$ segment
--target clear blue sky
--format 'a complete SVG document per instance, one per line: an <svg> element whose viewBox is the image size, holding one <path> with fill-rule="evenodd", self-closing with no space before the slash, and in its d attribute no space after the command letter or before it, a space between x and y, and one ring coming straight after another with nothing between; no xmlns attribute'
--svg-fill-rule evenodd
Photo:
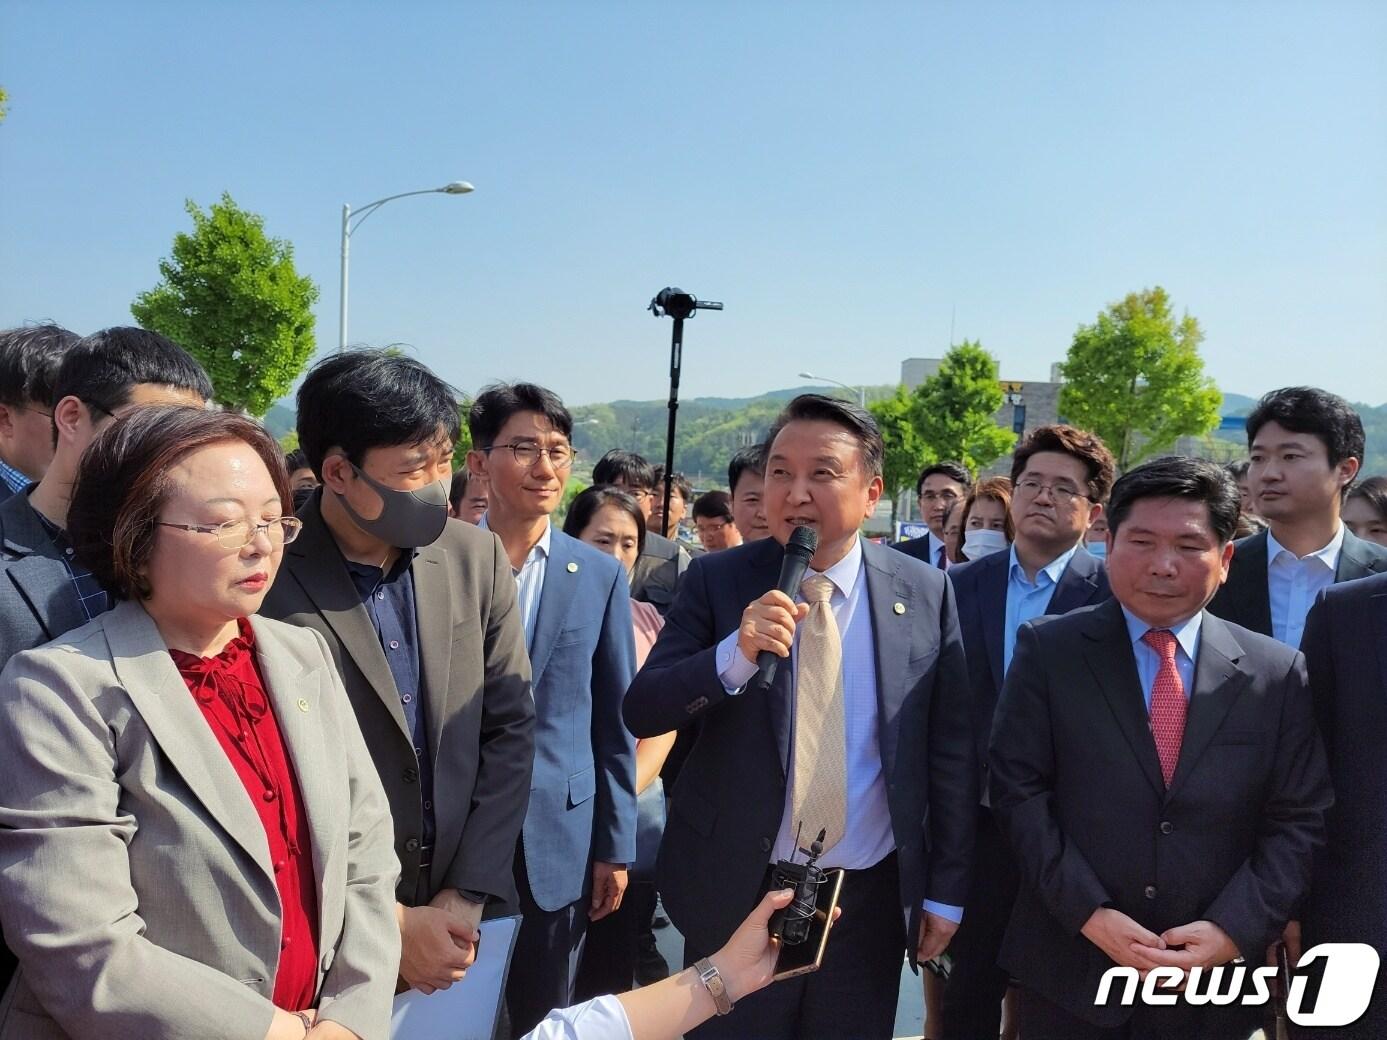
<svg viewBox="0 0 1387 1040"><path fill-rule="evenodd" d="M466 391L501 377L547 382L573 403L665 394L670 326L643 311L653 293L669 283L728 304L724 314L702 314L688 326L683 393L742 396L793 384L803 368L852 382L894 382L904 356L938 356L954 336L976 338L999 356L1005 378L1044 379L1079 324L1128 291L1160 283L1204 325L1207 366L1224 390L1247 393L1308 381L1374 404L1387 400L1387 11L1383 2L741 3L665 4L64 3L0 1L0 83L11 92L10 115L0 129L0 325L51 317L79 331L130 321L129 300L153 284L189 197L205 205L227 191L295 246L297 263L320 284L319 347L336 346L339 206L463 178L477 184L473 196L405 198L382 209L353 239L351 340L404 344Z"/></svg>

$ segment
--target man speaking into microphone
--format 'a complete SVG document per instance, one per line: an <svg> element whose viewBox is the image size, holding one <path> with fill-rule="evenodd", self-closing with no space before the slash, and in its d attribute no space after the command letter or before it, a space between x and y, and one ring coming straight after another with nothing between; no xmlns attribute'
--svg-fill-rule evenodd
<svg viewBox="0 0 1387 1040"><path fill-rule="evenodd" d="M696 1031L699 1038L891 1038L903 952L927 960L944 951L964 911L978 792L965 660L951 589L942 571L886 547L863 541L858 530L882 496L882 438L873 418L863 409L821 395L794 398L777 419L768 438L764 507L773 538L698 558L689 569L660 637L624 700L626 725L639 737L656 735L701 720L701 732L680 774L658 861L658 882L665 908L686 939L686 964L719 949L769 885L771 865L782 859L804 860L795 847L827 831L819 867L845 869L841 920L833 928L821 970L767 987ZM792 595L778 589L787 544L800 526L818 535L812 557ZM779 659L768 687L756 659L766 650Z"/></svg>

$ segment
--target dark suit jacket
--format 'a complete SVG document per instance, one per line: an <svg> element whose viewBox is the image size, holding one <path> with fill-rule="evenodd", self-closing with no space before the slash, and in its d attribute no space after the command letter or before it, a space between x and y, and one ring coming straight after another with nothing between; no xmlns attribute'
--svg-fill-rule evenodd
<svg viewBox="0 0 1387 1040"><path fill-rule="evenodd" d="M1079 931L1096 908L1114 907L1156 933L1204 918L1222 927L1249 961L1259 963L1308 887L1312 856L1324 839L1324 815L1332 801L1324 752L1316 730L1303 659L1296 650L1205 614L1180 759L1168 792L1163 783L1124 616L1116 599L1057 618L1045 618L1023 625L996 715L991 741L992 805L1016 855L1023 881L998 962L1023 984L1081 1018L1103 1026L1117 1026L1131 1015L1132 1007L1093 1007L1100 977L1113 963Z"/></svg>
<svg viewBox="0 0 1387 1040"><path fill-rule="evenodd" d="M930 557L931 537L927 534L923 536L899 542L893 543L891 547L913 558L917 559L938 569L937 561Z"/></svg>
<svg viewBox="0 0 1387 1040"><path fill-rule="evenodd" d="M652 603L662 615L666 614L672 604L679 584L691 560L690 554L674 541L652 532L647 532L644 546L633 569L630 587L630 597L639 601Z"/></svg>
<svg viewBox="0 0 1387 1040"><path fill-rule="evenodd" d="M792 668L782 666L768 695L751 689L729 697L717 674L716 645L739 625L744 608L776 585L784 549L774 539L765 539L696 559L653 650L628 693L624 716L636 736L653 736L702 719L702 731L681 772L658 858L657 877L665 908L692 948L708 952L723 944L756 901L783 814L791 740ZM909 935L916 935L918 915L924 898L959 906L966 904L977 797L974 745L968 718L966 666L951 587L941 572L889 548L863 542L866 590L875 643L880 747L899 864L901 905L910 916Z"/></svg>
<svg viewBox="0 0 1387 1040"><path fill-rule="evenodd" d="M436 838L427 889L432 893L446 887L474 890L513 902L512 854L525 812L534 748L534 709L529 686L530 672L511 568L496 536L451 519L437 542L419 550L412 564L424 700L433 760ZM402 873L396 893L400 902L413 906L418 887L423 810L413 745L393 678L378 637L314 496L299 514L305 525L299 538L285 548L281 570L261 609L264 615L314 629L327 640L389 800Z"/></svg>
<svg viewBox="0 0 1387 1040"><path fill-rule="evenodd" d="M1308 618L1303 642L1318 723L1325 742L1336 800L1328 818L1328 841L1316 862L1312 887L1302 918L1304 948L1323 942L1358 942L1372 944L1387 963L1387 763L1382 752L1387 743L1387 574L1326 588ZM1342 1030L1318 1029L1309 1031L1337 1040L1360 1037L1371 1040L1387 1036L1387 984L1379 979L1372 1004L1363 1018Z"/></svg>
<svg viewBox="0 0 1387 1040"><path fill-rule="evenodd" d="M1268 552L1267 531L1236 541L1228 578L1208 607L1209 611L1226 620L1264 635L1273 635L1268 579ZM1336 567L1335 582L1344 582L1387 571L1387 548L1359 538L1345 527L1343 544Z"/></svg>
<svg viewBox="0 0 1387 1040"><path fill-rule="evenodd" d="M0 668L16 653L42 645L86 623L87 619L60 554L25 494L16 494L0 504Z"/></svg>
<svg viewBox="0 0 1387 1040"><path fill-rule="evenodd" d="M973 723L984 786L988 769L988 746L994 713L1004 678L1005 621L1010 551L1000 551L951 569L948 573L957 598L959 619L968 662ZM1080 546L1061 575L1046 611L1048 615L1059 615L1106 600L1111 595L1103 562Z"/></svg>
<svg viewBox="0 0 1387 1040"><path fill-rule="evenodd" d="M536 758L523 834L523 853L532 896L541 909L554 911L580 900L589 889L591 861L634 863L635 857L636 810L634 740L621 721L621 706L635 671L635 651L627 577L618 560L554 529L530 652L536 714Z"/></svg>

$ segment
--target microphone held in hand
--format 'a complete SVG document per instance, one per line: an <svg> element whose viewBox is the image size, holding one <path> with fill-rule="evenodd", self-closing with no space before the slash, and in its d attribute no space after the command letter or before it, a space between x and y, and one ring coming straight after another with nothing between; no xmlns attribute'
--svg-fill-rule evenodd
<svg viewBox="0 0 1387 1040"><path fill-rule="evenodd" d="M810 561L817 549L818 538L816 530L808 526L795 527L785 548L777 589L791 598L795 597ZM753 688L762 690L769 689L774 680L781 658L772 651L764 650L757 655L758 671L752 683Z"/></svg>

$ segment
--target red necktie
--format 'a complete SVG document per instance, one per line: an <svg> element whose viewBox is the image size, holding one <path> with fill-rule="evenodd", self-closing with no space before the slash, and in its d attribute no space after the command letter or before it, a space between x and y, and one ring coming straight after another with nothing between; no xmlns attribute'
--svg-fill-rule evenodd
<svg viewBox="0 0 1387 1040"><path fill-rule="evenodd" d="M1178 761L1187 711L1187 702L1183 683L1176 665L1177 640L1170 630L1152 630L1145 632L1142 641L1160 656L1161 663L1153 684L1149 715L1149 721L1155 742L1165 785L1169 787Z"/></svg>

